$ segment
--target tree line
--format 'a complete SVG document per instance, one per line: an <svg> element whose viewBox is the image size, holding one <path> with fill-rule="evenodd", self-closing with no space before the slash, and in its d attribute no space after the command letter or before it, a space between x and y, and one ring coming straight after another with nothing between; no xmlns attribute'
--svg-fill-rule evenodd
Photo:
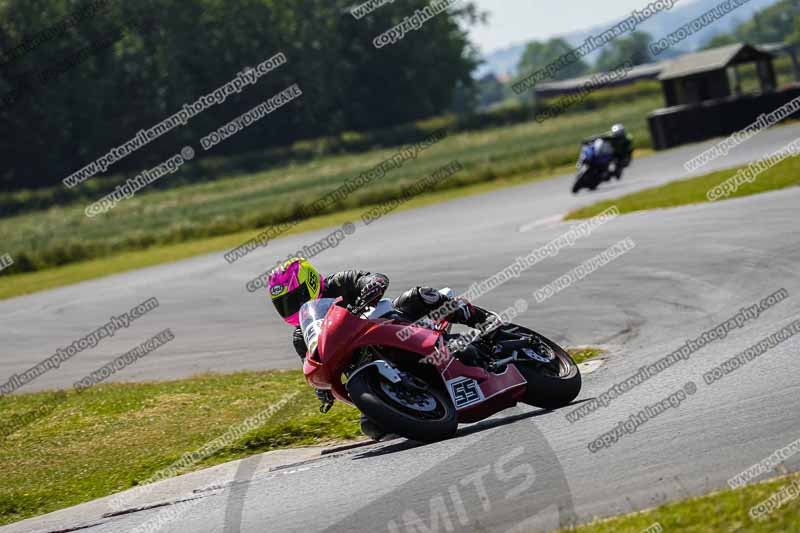
<svg viewBox="0 0 800 533"><path fill-rule="evenodd" d="M180 110L182 106L234 79L239 74L281 51L289 62L220 104L206 110L190 121L109 168L106 174L130 173L159 163L186 145L193 145L200 154L199 139L295 83L302 87L302 97L215 148L209 155L230 156L344 132L388 128L446 112L453 104L458 88L472 84L470 75L478 60L463 28L482 17L470 1L434 17L396 43L377 50L372 39L431 3L425 0L412 0L388 4L359 19L349 12L355 3L343 0L119 0L0 0L0 119L5 126L0 146L0 192L58 185L62 179Z"/></svg>
<svg viewBox="0 0 800 533"><path fill-rule="evenodd" d="M752 19L739 24L730 32L717 34L700 47L704 50L741 42L747 42L751 44L763 44L781 42L800 43L800 0L781 0L775 4L755 13ZM579 60L560 70L555 76L555 80L569 79L592 73L610 71L628 60L633 66L655 61L648 47L653 38L646 32L634 31L628 37L616 39L603 48L593 65L583 60ZM521 76L537 71L575 47L562 38L553 38L546 41L533 41L527 44L517 68Z"/></svg>

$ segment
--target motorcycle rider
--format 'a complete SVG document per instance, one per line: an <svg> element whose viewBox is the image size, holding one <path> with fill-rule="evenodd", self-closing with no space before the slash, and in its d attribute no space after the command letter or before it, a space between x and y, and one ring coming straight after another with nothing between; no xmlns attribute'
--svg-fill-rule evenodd
<svg viewBox="0 0 800 533"><path fill-rule="evenodd" d="M615 170L614 174L617 179L621 177L623 169L630 165L632 159L633 147L633 137L627 133L623 124L619 123L613 125L610 131L598 136L591 137L583 141L584 144L591 143L598 139L608 142L612 148L614 153Z"/></svg>
<svg viewBox="0 0 800 533"><path fill-rule="evenodd" d="M293 346L302 360L306 357L307 349L299 321L299 310L304 303L314 299L342 297L345 305L373 304L382 298L389 284L389 279L385 274L354 270L341 271L323 278L305 258L296 257L288 260L270 274L268 288L272 302L284 321L295 327L292 338ZM394 300L394 306L408 321L417 321L452 299L431 287L418 287L410 289ZM448 321L474 327L485 322L488 317L487 313L462 299L457 299L457 309L447 317ZM362 414L361 419L361 432L377 441L387 433ZM469 345L453 355L468 364L474 364L479 354L475 346ZM329 390L316 390L317 396L323 404L330 405L334 400Z"/></svg>

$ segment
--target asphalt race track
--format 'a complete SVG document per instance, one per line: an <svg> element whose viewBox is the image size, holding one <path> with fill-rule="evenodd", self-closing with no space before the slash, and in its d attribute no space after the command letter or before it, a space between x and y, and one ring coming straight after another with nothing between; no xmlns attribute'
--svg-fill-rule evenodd
<svg viewBox="0 0 800 533"><path fill-rule="evenodd" d="M716 383L707 385L702 374L800 317L800 233L798 229L800 191L796 188L730 201L621 216L478 300L480 305L501 310L523 297L531 306L519 321L566 345L602 345L611 349L606 364L586 378L577 406L658 359L782 288L790 297L595 412L571 424L564 416L575 407L549 413L522 406L477 425L463 426L457 438L424 447L401 440L314 461L281 476L239 477L229 486L203 492L160 532L368 531L535 531L639 509L724 487L728 479L800 437L800 374L796 371L800 338L791 338ZM329 230L279 240L232 265L216 254L0 302L3 345L0 372L3 382L147 298L157 297L161 306L102 343L42 376L22 390L65 387L165 328L171 328L176 339L119 375L123 380L168 379L208 371L297 367L289 339L290 333L262 294L247 292L245 283L270 267L274 260L324 236ZM666 152L635 162L621 183L605 184L594 194L570 195L571 175L388 216L367 226L356 220L356 232L313 260L322 271L359 268L385 272L392 280L391 296L414 284L447 285L460 292L570 229L555 217L574 207L686 176L682 163L706 148L707 143ZM632 250L541 304L534 302L533 292L626 237L636 244ZM697 387L681 404L650 420L608 448L590 452L589 443L641 409L688 387L690 381ZM800 126L767 130L701 172L758 159L800 136ZM83 531L130 531L165 511L157 509L122 516ZM790 472L799 469L800 456L783 464Z"/></svg>

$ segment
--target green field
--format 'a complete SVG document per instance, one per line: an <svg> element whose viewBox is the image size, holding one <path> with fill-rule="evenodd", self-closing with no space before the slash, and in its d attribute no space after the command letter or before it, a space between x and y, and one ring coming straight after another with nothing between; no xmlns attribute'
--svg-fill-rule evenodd
<svg viewBox="0 0 800 533"><path fill-rule="evenodd" d="M296 219L299 206L308 204L396 152L397 147L343 155L327 155L330 138L297 142L286 154L304 154L298 161L320 154L309 161L289 163L275 167L272 160L263 164L271 170L248 173L231 173L233 168L258 166L255 154L249 154L239 162L200 157L192 177L179 175L163 178L158 190L146 189L106 214L90 219L83 214L90 198L74 199L75 193L60 186L46 190L3 193L0 204L12 211L14 206L50 205L60 200L60 205L0 218L0 255L9 253L16 263L0 273L0 285L22 272L46 271L60 266L115 256L127 252L241 233L256 232L270 225ZM658 82L650 80L623 87L595 91L563 115L540 124L532 121L487 129L487 124L519 120L525 114L515 111L506 118L434 117L410 126L419 133L440 128L451 132L446 139L419 157L331 207L330 212L361 207L398 197L403 187L447 163L457 159L465 169L441 186L444 191L472 184L494 183L501 179L541 176L576 160L579 139L606 130L611 123L624 122L636 138L637 148L649 148L650 140L645 118L649 112L663 104ZM202 253L222 249L199 245L176 250L158 249L164 261L155 261L153 256L133 262L144 266L186 257L190 248ZM93 190L93 201L103 195L109 184L120 183L121 176L108 179L94 178L81 187L81 195ZM775 63L782 83L789 81L792 67L785 57ZM67 278L74 280L91 279L92 265ZM340 136L347 141L370 136L348 132ZM39 281L21 278L28 293ZM57 286L52 279L64 277L57 273L43 286ZM190 178L200 183L185 184Z"/></svg>
<svg viewBox="0 0 800 533"><path fill-rule="evenodd" d="M0 275L0 300L67 285L114 274L180 260L199 255L230 250L253 236L252 229L217 237L193 239L186 242L152 246L142 250L127 251L100 258L68 264L43 270L13 275ZM395 212L416 208L453 199L462 196L485 193L497 188L516 185L538 179L550 177L552 173L536 174L526 173L465 186L455 189L447 189L418 196L400 205ZM338 226L347 221L357 221L362 213L370 207L366 206L349 209L305 220L287 231L286 235ZM571 165L552 170L555 174L568 172L572 169Z"/></svg>
<svg viewBox="0 0 800 533"><path fill-rule="evenodd" d="M395 147L354 155L325 156L306 163L293 164L254 174L226 176L216 180L164 190L142 191L109 212L92 219L84 215L85 201L0 219L0 253L10 253L16 264L3 273L4 277L20 272L28 272L160 245L178 243L257 229L296 218L299 206L311 203L344 182L394 154ZM575 161L580 138L605 130L612 123L622 121L629 125L640 147L650 144L644 118L648 112L662 103L659 95L652 95L590 111L577 111L540 124L533 122L475 132L453 134L399 169L395 169L365 188L354 192L331 211L369 205L398 196L402 187L457 159L465 168L442 186L447 188L494 181L504 177L539 174Z"/></svg>
<svg viewBox="0 0 800 533"><path fill-rule="evenodd" d="M4 475L0 487L0 525L16 521L108 495L134 486L176 461L185 453L198 450L236 424L299 392L261 427L193 467L197 469L268 450L360 437L356 409L340 404L325 416L317 412L318 401L299 371L285 372L248 372L229 375L207 375L172 382L99 385L80 394L70 391L65 398L55 393L39 393L7 396L0 399L0 468Z"/></svg>
<svg viewBox="0 0 800 533"><path fill-rule="evenodd" d="M180 474L271 450L344 441L361 437L357 409L338 403L325 415L318 413L319 402L300 371L270 371L204 375L174 381L99 385L82 392L41 392L0 397L0 470L3 474L0 490L0 524L5 524L109 495L135 486L177 461L183 454L197 450L222 435L231 427L273 406L281 406L261 426L188 468L175 473ZM576 359L585 360L603 352L591 347L570 351Z"/></svg>
<svg viewBox="0 0 800 533"><path fill-rule="evenodd" d="M735 175L744 166L711 173L706 175L668 183L664 185L639 191L614 199L596 203L569 213L565 219L583 219L592 217L612 206L617 206L621 214L644 210L675 207L685 205L709 202L707 192ZM729 196L716 201L746 196L800 185L800 160L795 157L785 160L757 176L753 182L745 183Z"/></svg>

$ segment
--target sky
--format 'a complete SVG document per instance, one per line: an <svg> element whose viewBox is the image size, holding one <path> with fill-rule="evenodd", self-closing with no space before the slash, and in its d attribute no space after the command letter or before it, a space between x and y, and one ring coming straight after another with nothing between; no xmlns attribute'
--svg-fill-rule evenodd
<svg viewBox="0 0 800 533"><path fill-rule="evenodd" d="M574 31L581 30L608 22L615 22L627 15L634 9L640 9L649 3L649 0L604 0L599 2L592 0L473 0L479 8L490 13L488 24L475 26L470 31L473 42L479 46L482 52L487 53L514 44L518 44L532 40L540 40Z"/></svg>

